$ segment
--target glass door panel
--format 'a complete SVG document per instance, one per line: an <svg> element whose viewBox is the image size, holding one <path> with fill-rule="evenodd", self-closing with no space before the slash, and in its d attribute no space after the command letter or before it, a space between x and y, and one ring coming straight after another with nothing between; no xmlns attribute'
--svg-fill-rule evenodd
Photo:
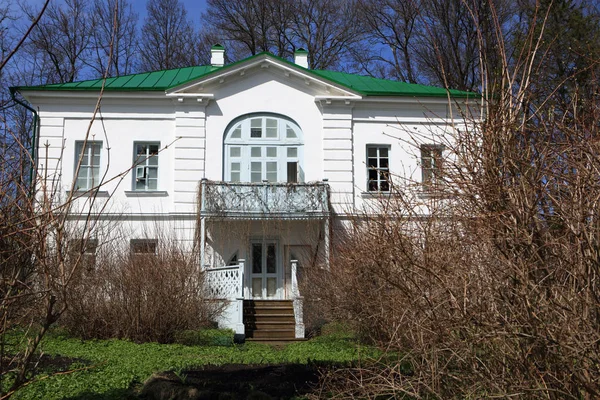
<svg viewBox="0 0 600 400"><path fill-rule="evenodd" d="M252 297L259 299L278 298L279 294L278 285L280 269L278 265L277 243L273 241L266 241L264 242L255 242L251 243L251 273Z"/></svg>

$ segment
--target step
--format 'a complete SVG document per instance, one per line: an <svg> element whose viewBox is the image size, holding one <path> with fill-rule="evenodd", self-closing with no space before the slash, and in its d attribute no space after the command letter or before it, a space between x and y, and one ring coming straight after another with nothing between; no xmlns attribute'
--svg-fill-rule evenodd
<svg viewBox="0 0 600 400"><path fill-rule="evenodd" d="M244 300L244 307L259 307L257 308L264 306L286 306L293 307L293 301L291 300Z"/></svg>
<svg viewBox="0 0 600 400"><path fill-rule="evenodd" d="M244 322L253 323L258 322L267 323L271 322L280 323L286 322L288 323L295 324L295 318L293 314L259 314L249 315L245 314L244 317Z"/></svg>
<svg viewBox="0 0 600 400"><path fill-rule="evenodd" d="M280 329L258 330L253 330L249 332L248 337L255 338L277 339L286 338L295 338L295 328L289 328L287 329Z"/></svg>
<svg viewBox="0 0 600 400"><path fill-rule="evenodd" d="M293 308L271 307L264 307L260 308L244 308L243 310L245 315L294 315L294 311Z"/></svg>
<svg viewBox="0 0 600 400"><path fill-rule="evenodd" d="M246 321L245 324L246 329L253 330L264 330L279 329L288 328L295 329L295 321L289 322L290 321L279 322L275 322L253 321Z"/></svg>

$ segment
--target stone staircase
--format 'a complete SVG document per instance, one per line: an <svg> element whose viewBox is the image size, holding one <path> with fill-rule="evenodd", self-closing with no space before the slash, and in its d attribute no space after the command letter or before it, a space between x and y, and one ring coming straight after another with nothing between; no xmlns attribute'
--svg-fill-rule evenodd
<svg viewBox="0 0 600 400"><path fill-rule="evenodd" d="M295 320L293 304L292 300L244 300L243 319L246 339L251 341L272 342L276 342L295 341Z"/></svg>

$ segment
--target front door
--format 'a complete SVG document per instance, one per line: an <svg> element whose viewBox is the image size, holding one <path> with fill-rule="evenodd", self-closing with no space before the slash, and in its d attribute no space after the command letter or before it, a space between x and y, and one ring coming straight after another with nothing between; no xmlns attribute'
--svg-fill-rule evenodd
<svg viewBox="0 0 600 400"><path fill-rule="evenodd" d="M273 240L251 241L251 264L250 269L251 297L257 299L279 299L281 295L281 291L279 287L279 269L277 242Z"/></svg>

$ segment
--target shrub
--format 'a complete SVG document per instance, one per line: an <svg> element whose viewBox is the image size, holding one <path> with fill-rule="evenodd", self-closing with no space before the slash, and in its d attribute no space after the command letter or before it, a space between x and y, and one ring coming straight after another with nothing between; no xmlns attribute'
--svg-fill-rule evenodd
<svg viewBox="0 0 600 400"><path fill-rule="evenodd" d="M199 328L209 325L219 312L221 307L205 295L203 275L196 265L194 255L183 252L174 245L159 249L158 255L133 255L119 256L116 251L99 258L95 269L83 272L70 294L69 309L61 324L72 334L84 338L126 338L137 342L154 341L162 343L168 343L173 341L177 332Z"/></svg>

